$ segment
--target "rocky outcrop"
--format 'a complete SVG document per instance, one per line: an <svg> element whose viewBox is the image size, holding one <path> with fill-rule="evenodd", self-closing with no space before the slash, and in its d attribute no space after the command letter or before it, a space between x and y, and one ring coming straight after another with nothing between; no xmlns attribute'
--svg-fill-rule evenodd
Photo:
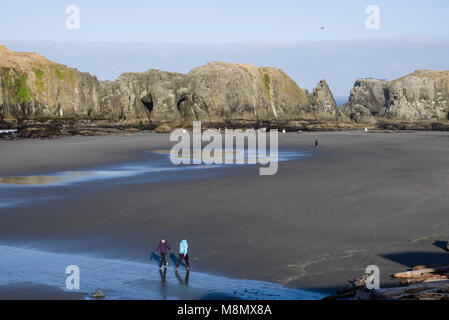
<svg viewBox="0 0 449 320"><path fill-rule="evenodd" d="M383 80L369 79L360 79L356 81L348 103L342 106L341 112L355 122L368 122L380 119L386 119L394 121L401 121L400 127L404 127L404 121L412 122L421 121L447 121L449 118L449 71L439 71L421 70L389 82Z"/></svg>
<svg viewBox="0 0 449 320"><path fill-rule="evenodd" d="M364 79L358 79L355 83L350 93L349 103L353 105L360 105L368 109L370 113L374 116L383 116L385 113L385 85L387 84L387 80L382 80L370 78Z"/></svg>
<svg viewBox="0 0 449 320"><path fill-rule="evenodd" d="M366 123L374 121L374 117L370 110L366 107L364 105L358 104L353 104L348 102L348 103L343 104L341 107L341 113L345 115L351 120L357 123Z"/></svg>
<svg viewBox="0 0 449 320"><path fill-rule="evenodd" d="M387 130L405 129L422 130L449 130L449 71L436 71L422 70L392 81L372 79L358 79L351 91L349 101L339 109L326 82L322 79L311 93L301 88L280 69L233 63L215 62L193 69L187 74L165 72L153 69L140 73L123 73L116 81L98 81L96 77L61 64L55 63L35 53L24 53L12 52L0 45L0 129L18 128L21 135L30 137L39 136L49 137L61 134L88 134L99 131L108 133L124 129L130 130L155 129L159 132L169 131L176 127L189 127L193 120L202 120L204 127L257 127L282 128L289 131L300 130L343 130L360 127L365 124Z"/></svg>
<svg viewBox="0 0 449 320"><path fill-rule="evenodd" d="M341 107L341 112L350 119L356 122L367 122L374 121L374 117L381 117L385 115L385 86L387 82L386 80L381 80L371 78L357 79L350 93L349 102L345 104Z"/></svg>
<svg viewBox="0 0 449 320"><path fill-rule="evenodd" d="M23 53L11 52L5 46L0 46L0 118L8 119L45 117L50 118L75 117L100 117L105 114L99 103L99 93L100 83L96 78L86 73L82 73L72 68L52 62L36 53Z"/></svg>
<svg viewBox="0 0 449 320"><path fill-rule="evenodd" d="M184 74L172 73L156 70L149 70L148 72L138 73L124 73L115 81L109 81L101 82L101 100L100 104L104 110L104 116L114 115L114 121L147 121L151 119L158 123L163 122L173 123L179 120L179 113L176 107L186 89L186 77Z"/></svg>
<svg viewBox="0 0 449 320"><path fill-rule="evenodd" d="M331 121L335 121L342 120L342 116L333 96L325 80L321 80L308 98L308 102L307 113L316 119Z"/></svg>
<svg viewBox="0 0 449 320"><path fill-rule="evenodd" d="M115 81L98 81L96 77L51 61L35 53L13 53L1 45L0 52L0 119L43 119L108 120L114 123L136 123L169 128L191 125L192 120L201 120L211 126L224 126L233 127L265 125L286 125L300 121L336 121L340 119L340 112L326 83L323 79L311 94L300 87L280 69L253 66L248 64L240 64L215 62L193 69L187 74L173 73L156 70L151 70L141 73L124 73Z"/></svg>
<svg viewBox="0 0 449 320"><path fill-rule="evenodd" d="M211 126L253 126L259 122L282 123L297 120L311 119L316 120L336 120L339 112L328 86L323 79L311 96L307 91L302 89L280 69L258 67L247 64L239 64L215 62L191 70L188 74L171 73L157 70L150 70L144 73L123 73L116 81L101 83L102 91L101 105L108 106L113 110L119 110L123 119L146 118L160 126L174 127L191 125L193 120L200 120Z"/></svg>
<svg viewBox="0 0 449 320"><path fill-rule="evenodd" d="M180 107L180 111L185 115L183 119L198 119L212 122L223 121L227 123L250 123L265 122L279 124L300 120L336 121L339 111L332 95L325 81L322 80L312 94L301 88L280 69L253 66L248 64L236 64L215 62L192 70L187 76L191 95Z"/></svg>
<svg viewBox="0 0 449 320"><path fill-rule="evenodd" d="M399 119L411 121L422 120L431 120L444 121L449 119L449 71L440 71L420 70L401 78L392 81L387 84L385 89L386 105L386 117L390 119Z"/></svg>
<svg viewBox="0 0 449 320"><path fill-rule="evenodd" d="M307 109L307 104L308 93L302 89L280 69L256 67L248 64L236 64L215 62L194 69L187 75L191 96L180 105L180 111L187 118L214 121L249 121L283 121L303 118L308 116Z"/></svg>

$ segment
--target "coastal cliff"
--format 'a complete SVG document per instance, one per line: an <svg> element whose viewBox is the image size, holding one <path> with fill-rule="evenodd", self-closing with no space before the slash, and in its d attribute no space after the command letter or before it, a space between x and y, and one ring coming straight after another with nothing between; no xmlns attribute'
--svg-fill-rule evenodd
<svg viewBox="0 0 449 320"><path fill-rule="evenodd" d="M449 110L449 71L442 71L420 70L409 75L392 81L387 84L385 89L386 107L386 117L390 119L399 119L411 121L420 120L448 120Z"/></svg>
<svg viewBox="0 0 449 320"><path fill-rule="evenodd" d="M357 79L350 93L349 102L345 104L341 107L341 112L354 122L368 122L373 121L373 116L377 116L381 117L385 115L385 86L387 82L386 80L381 80L371 78Z"/></svg>
<svg viewBox="0 0 449 320"><path fill-rule="evenodd" d="M141 73L124 73L114 81L98 81L96 77L69 67L51 61L35 53L20 53L9 51L5 46L0 46L0 118L4 121L17 121L29 127L39 122L60 126L70 120L69 126L101 121L111 126L136 126L167 131L176 127L191 126L192 120L202 120L206 126L221 127L245 127L256 126L302 128L311 122L338 122L341 115L327 84L323 79L311 93L301 88L280 69L233 63L215 62L191 70L188 74L174 73L151 69Z"/></svg>
<svg viewBox="0 0 449 320"><path fill-rule="evenodd" d="M193 69L187 74L169 72L152 69L138 73L123 73L114 81L100 81L94 76L49 60L36 53L13 52L0 45L0 129L18 128L21 137L41 137L65 134L96 134L145 129L167 132L179 127L189 128L194 120L201 120L204 127L233 128L265 127L295 131L342 130L362 128L397 130L402 129L431 130L449 130L449 71L436 71L422 70L392 81L372 79L357 79L350 93L349 101L339 109L325 80L321 80L311 93L301 88L280 69L235 63L213 62Z"/></svg>
<svg viewBox="0 0 449 320"><path fill-rule="evenodd" d="M52 62L36 53L27 53L11 52L5 46L0 46L0 117L5 119L45 117L50 118L85 116L99 116L105 111L100 109L99 98L100 83L96 78L86 73L82 73L72 68Z"/></svg>
<svg viewBox="0 0 449 320"><path fill-rule="evenodd" d="M356 122L370 122L378 120L385 120L385 123L402 123L399 128L403 128L405 123L409 123L408 127L412 128L416 128L418 121L422 124L434 122L446 122L449 118L449 71L418 70L413 73L391 81L372 79L360 79L356 81L351 93L350 98L348 103L342 106L341 110L347 117Z"/></svg>

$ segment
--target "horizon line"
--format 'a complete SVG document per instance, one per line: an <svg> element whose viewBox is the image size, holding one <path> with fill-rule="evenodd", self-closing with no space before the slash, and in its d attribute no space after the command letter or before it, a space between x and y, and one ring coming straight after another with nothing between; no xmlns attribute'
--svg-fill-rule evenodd
<svg viewBox="0 0 449 320"><path fill-rule="evenodd" d="M162 42L164 41L122 41L100 40L75 40L71 41L65 40L54 40L46 39L34 40L12 39L0 39L0 42L16 42L39 43L54 43L71 44L75 43L96 44L123 44L146 45L234 45L238 44L243 45L278 45L291 46L312 43L324 43L347 42L392 41L430 42L442 42L449 41L449 37L426 37L400 36L398 37L383 37L361 38L337 39L305 40L258 40L236 41L214 42L198 42L194 41L190 42L170 41Z"/></svg>

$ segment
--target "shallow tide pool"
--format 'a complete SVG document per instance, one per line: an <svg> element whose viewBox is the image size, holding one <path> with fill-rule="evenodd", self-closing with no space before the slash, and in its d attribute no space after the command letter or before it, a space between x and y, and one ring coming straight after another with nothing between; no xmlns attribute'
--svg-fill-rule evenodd
<svg viewBox="0 0 449 320"><path fill-rule="evenodd" d="M256 151L248 150L223 150L201 157L202 164L193 164L194 160L198 160L196 152L194 151L187 155L180 155L174 158L181 159L190 158L192 164L174 165L170 160L170 150L154 150L149 153L160 157L141 163L107 166L80 171L64 171L39 175L0 177L0 186L53 186L86 182L97 180L118 179L147 174L165 172L171 171L200 170L238 165L260 165L260 163L290 161L307 155L303 153L288 151L280 151L275 155L258 155ZM223 159L223 164L210 164L217 156ZM226 163L224 162L234 160L234 163Z"/></svg>

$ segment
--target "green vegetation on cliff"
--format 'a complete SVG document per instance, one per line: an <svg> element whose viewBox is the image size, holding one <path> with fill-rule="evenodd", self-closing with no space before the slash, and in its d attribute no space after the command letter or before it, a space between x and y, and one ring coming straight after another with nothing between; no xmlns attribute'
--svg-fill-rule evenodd
<svg viewBox="0 0 449 320"><path fill-rule="evenodd" d="M37 79L39 80L43 80L42 79L44 72L40 69L35 69L34 71Z"/></svg>
<svg viewBox="0 0 449 320"><path fill-rule="evenodd" d="M37 89L37 93L40 95L42 92L44 88L44 83L43 78L44 72L40 69L34 69L35 74L36 78L35 85Z"/></svg>
<svg viewBox="0 0 449 320"><path fill-rule="evenodd" d="M55 75L58 80L63 81L69 81L72 85L74 88L76 85L75 72L67 67L62 65L57 64L53 64L49 66L52 68Z"/></svg>
<svg viewBox="0 0 449 320"><path fill-rule="evenodd" d="M26 83L28 75L23 73L17 72L11 72L11 74L9 69L1 68L2 81L7 95L12 103L17 103L21 104L28 103L32 101L34 97L32 92L30 88L28 87Z"/></svg>
<svg viewBox="0 0 449 320"><path fill-rule="evenodd" d="M269 101L271 101L270 86L271 80L269 74L265 73L264 73L263 77L264 83L264 93L266 97Z"/></svg>
<svg viewBox="0 0 449 320"><path fill-rule="evenodd" d="M303 106L306 105L307 101L307 97L308 93L307 93L303 90L290 78L286 75L285 75L283 87L283 89L287 96L294 97L296 97L297 101Z"/></svg>

